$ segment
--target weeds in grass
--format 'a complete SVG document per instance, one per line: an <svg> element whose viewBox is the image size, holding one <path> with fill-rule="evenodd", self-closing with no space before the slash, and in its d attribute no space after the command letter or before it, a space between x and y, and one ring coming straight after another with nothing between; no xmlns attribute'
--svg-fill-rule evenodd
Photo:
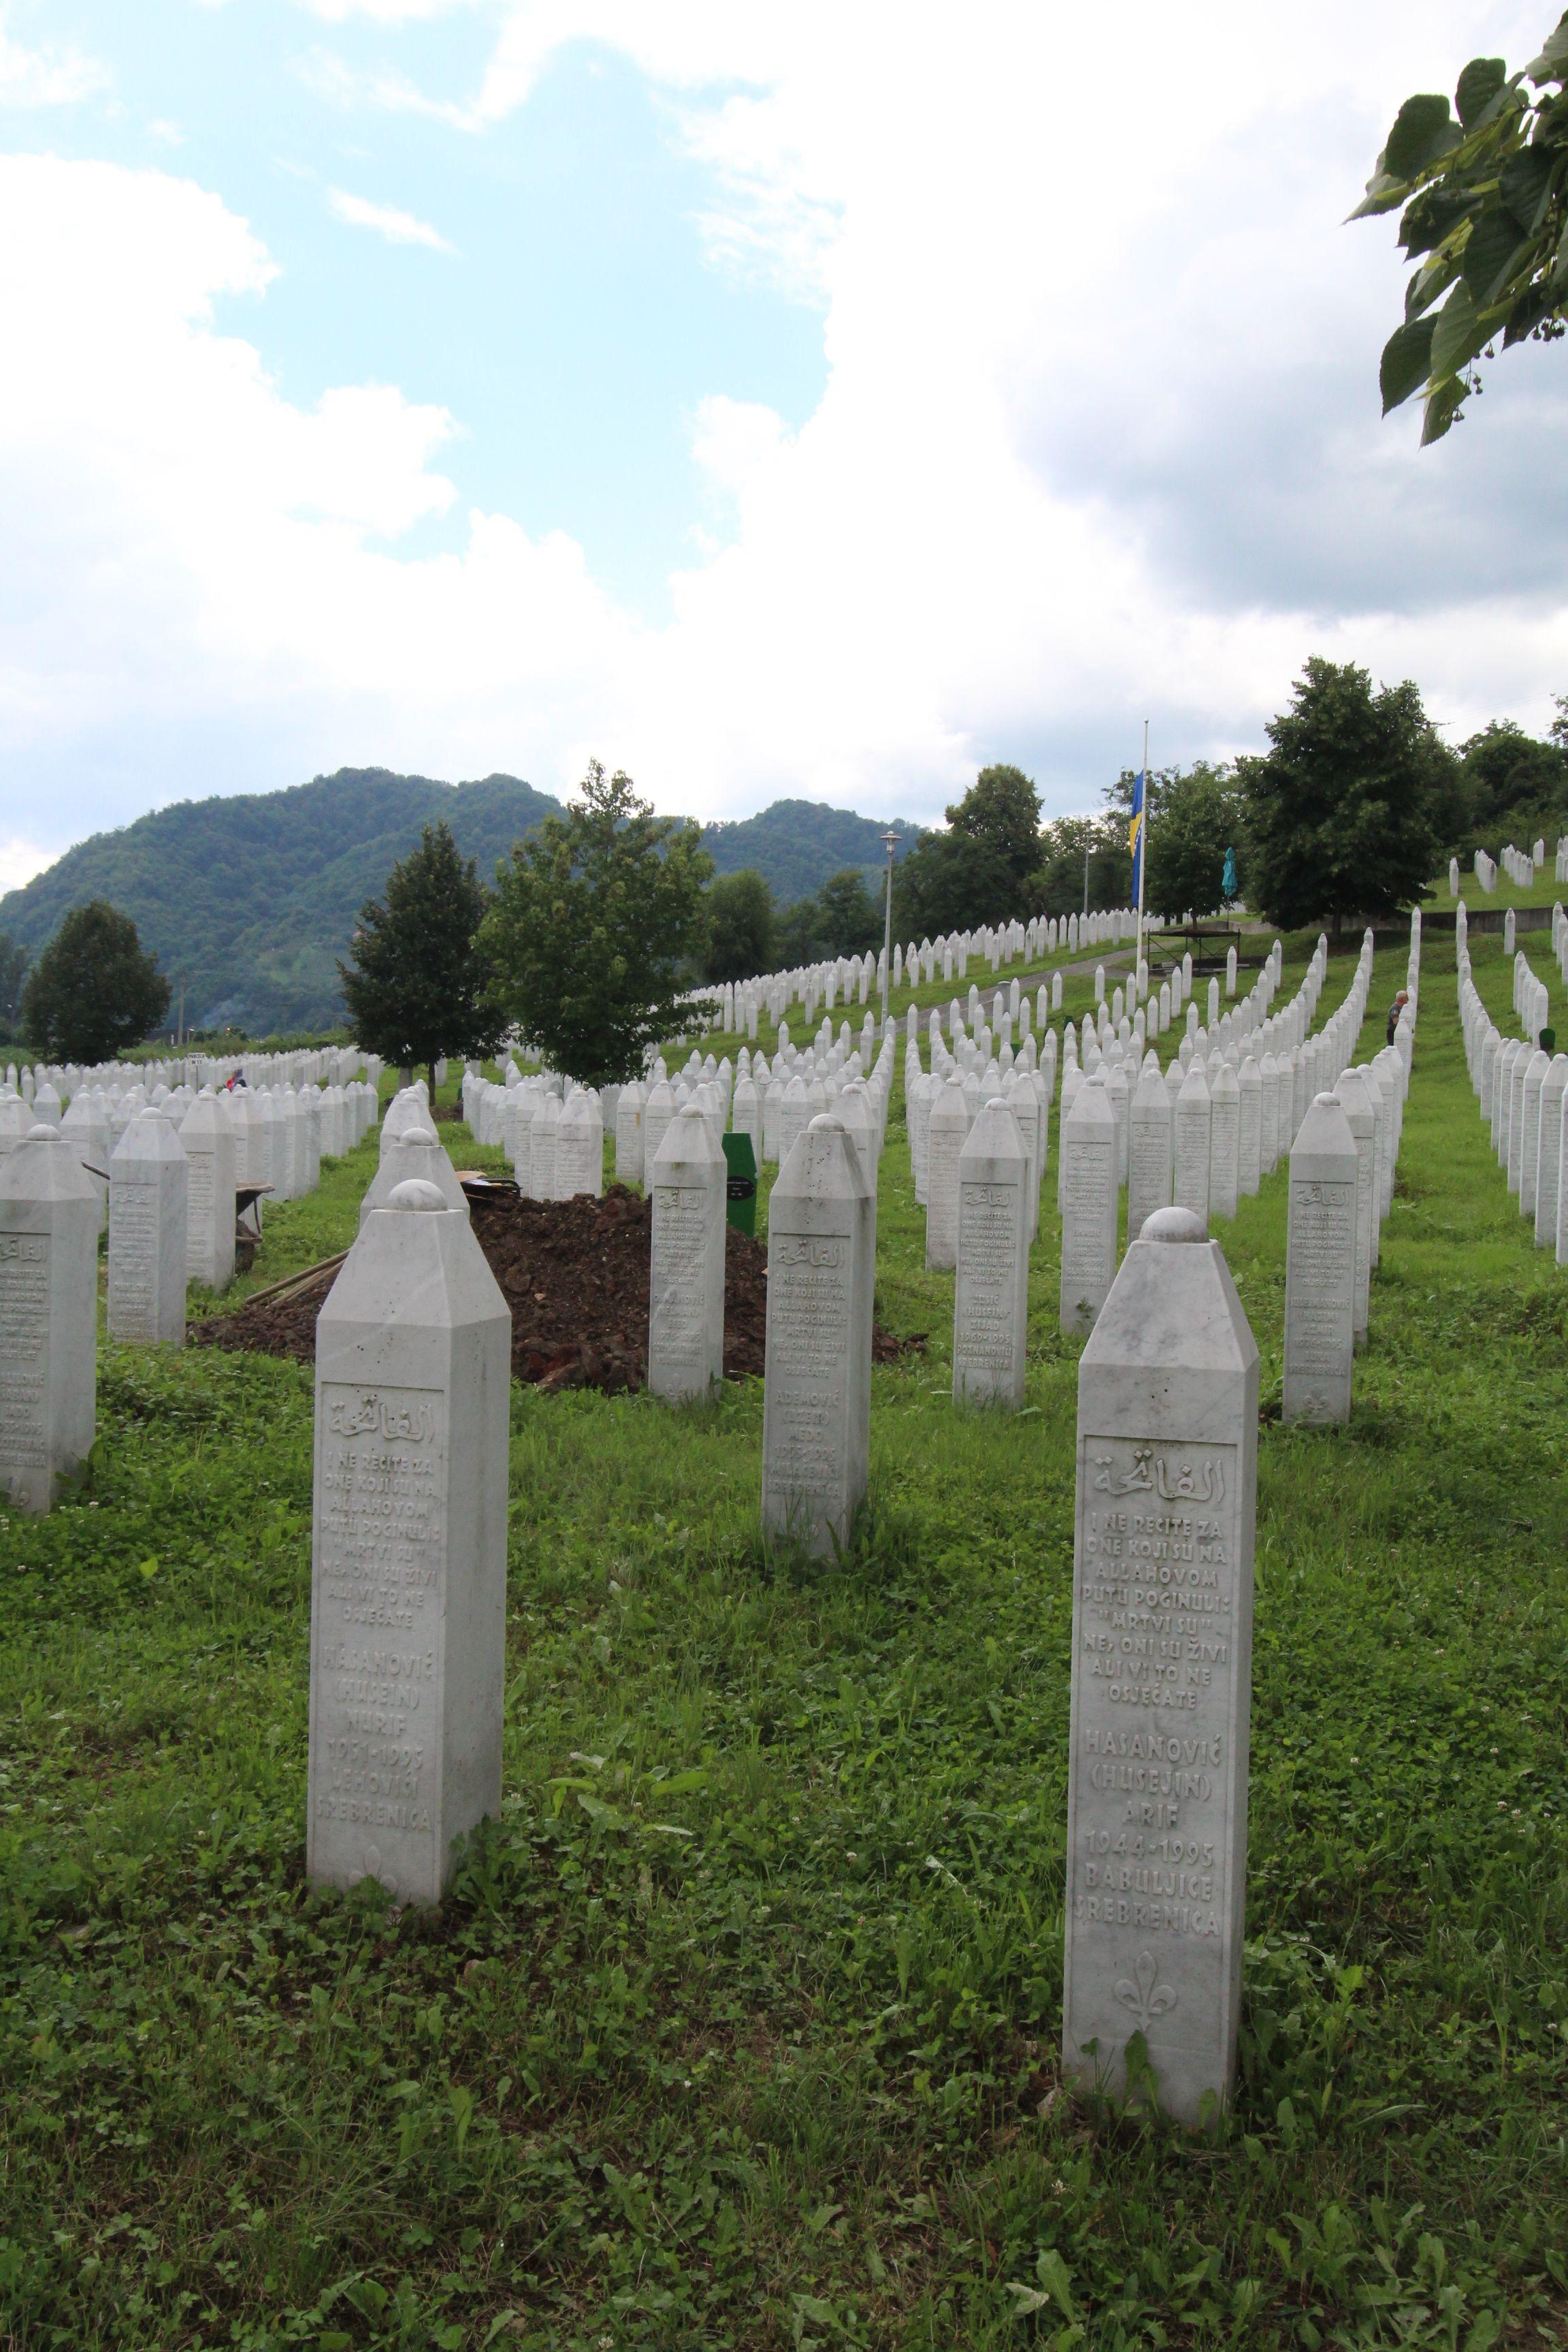
<svg viewBox="0 0 1568 2352"><path fill-rule="evenodd" d="M0 2308L16 2347L626 2347L1392 2345L1469 2352L1559 2329L1568 2287L1568 1895L1562 1275L1532 1248L1490 1158L1462 1070L1449 951L1430 941L1401 1195L1389 1223L1349 1429L1262 1431L1246 1994L1240 2098L1211 2144L1075 2102L1058 2078L1077 1346L1054 1331L1057 1223L1049 1198L1034 1258L1028 1415L1014 1422L954 1411L944 1381L952 1280L925 1276L896 1111L880 1208L879 1317L932 1333L931 1360L874 1373L873 1494L841 1560L769 1560L758 1538L761 1384L683 1418L647 1398L513 1391L505 1804L468 1843L452 1898L436 1913L397 1912L373 1884L329 1898L302 1885L310 1469L310 1374L256 1358L105 1350L99 1445L84 1488L46 1521L0 1520ZM1284 1291L1280 1181L1221 1231L1276 1395ZM258 1283L347 1240L374 1143L270 1219ZM1501 946L1481 941L1477 979L1507 1011Z"/></svg>

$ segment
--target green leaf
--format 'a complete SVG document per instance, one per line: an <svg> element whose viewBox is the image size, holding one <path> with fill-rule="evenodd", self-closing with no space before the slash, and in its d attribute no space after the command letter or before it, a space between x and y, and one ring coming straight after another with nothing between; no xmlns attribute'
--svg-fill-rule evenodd
<svg viewBox="0 0 1568 2352"><path fill-rule="evenodd" d="M1429 316L1402 324L1388 341L1381 357L1379 378L1384 416L1407 399L1426 382L1431 371L1431 352L1436 320Z"/></svg>
<svg viewBox="0 0 1568 2352"><path fill-rule="evenodd" d="M1484 310L1496 300L1510 276L1517 258L1529 246L1510 211L1497 204L1485 212L1473 226L1462 257L1462 276L1478 310Z"/></svg>
<svg viewBox="0 0 1568 2352"><path fill-rule="evenodd" d="M1455 376L1447 379L1432 393L1427 401L1421 439L1422 447L1429 446L1445 436L1467 396L1468 387L1462 377Z"/></svg>
<svg viewBox="0 0 1568 2352"><path fill-rule="evenodd" d="M1458 126L1451 121L1448 99L1439 94L1418 94L1405 100L1400 109L1384 150L1384 167L1389 173L1405 180L1413 178L1458 143L1461 135Z"/></svg>
<svg viewBox="0 0 1568 2352"><path fill-rule="evenodd" d="M1552 149L1531 145L1519 150L1506 160L1499 174L1498 194L1525 235L1535 235L1542 226L1551 199L1554 156Z"/></svg>
<svg viewBox="0 0 1568 2352"><path fill-rule="evenodd" d="M1568 15L1547 38L1541 53L1523 68L1524 75L1536 83L1568 79Z"/></svg>
<svg viewBox="0 0 1568 2352"><path fill-rule="evenodd" d="M1406 289L1405 316L1407 323L1416 320L1433 305L1459 273L1459 260L1452 257L1430 259L1413 274Z"/></svg>
<svg viewBox="0 0 1568 2352"><path fill-rule="evenodd" d="M1481 324L1468 286L1462 282L1457 285L1436 319L1431 355L1431 372L1436 379L1452 375L1475 357L1486 341L1489 330Z"/></svg>
<svg viewBox="0 0 1568 2352"><path fill-rule="evenodd" d="M1042 2285L1054 2299L1070 2326L1077 2321L1072 2299L1070 2277L1060 2252L1054 2249L1047 2249L1037 2257L1036 2270Z"/></svg>
<svg viewBox="0 0 1568 2352"><path fill-rule="evenodd" d="M1461 122L1467 131L1475 127L1480 116L1503 86L1507 78L1505 62L1501 58L1473 58L1461 72L1456 93L1456 107Z"/></svg>

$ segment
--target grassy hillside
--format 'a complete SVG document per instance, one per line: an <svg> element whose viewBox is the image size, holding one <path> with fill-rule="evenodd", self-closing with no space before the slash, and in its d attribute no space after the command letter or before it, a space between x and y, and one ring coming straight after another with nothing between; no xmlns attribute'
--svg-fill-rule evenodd
<svg viewBox="0 0 1568 2352"><path fill-rule="evenodd" d="M465 856L476 858L487 883L514 841L563 804L517 778L501 774L457 785L379 769L345 770L286 791L177 803L81 843L25 887L0 898L0 928L36 958L67 909L100 897L131 914L176 987L184 974L187 1027L237 1026L253 1035L330 1026L342 1018L337 971L361 905L382 890L389 867L416 844L422 825L444 815ZM763 873L784 906L848 866L882 870L881 822L802 801L782 801L749 820L707 827L703 839L721 873L752 865ZM897 826L912 842L917 829Z"/></svg>
<svg viewBox="0 0 1568 2352"><path fill-rule="evenodd" d="M1284 1278L1284 1177L1219 1231L1264 1356L1245 2011L1238 2109L1211 2147L1081 2106L1058 2083L1077 1354L1054 1328L1059 1227L1049 1186L1033 1262L1028 1413L1015 1422L954 1412L949 1401L952 1277L925 1273L897 1089L880 1195L879 1315L931 1349L874 1373L872 1512L841 1569L771 1574L756 1546L761 1384L685 1415L637 1397L512 1395L505 1805L438 1914L303 1887L311 1380L294 1365L114 1348L104 1357L99 1448L86 1489L43 1523L11 1521L0 1598L0 1706L7 1729L0 1844L0 2319L17 2346L431 2347L616 2352L1010 2352L1010 2347L1423 2347L1444 2352L1557 2342L1564 2302L1568 1891L1563 1702L1568 1639L1562 1402L1568 1276L1532 1247L1488 1150L1459 1052L1451 939L1431 940L1404 1150L1349 1428L1283 1429L1278 1418ZM268 1220L270 1272L350 1237L373 1142ZM1477 948L1477 983L1505 1015L1509 966L1493 940ZM1403 958L1380 955L1373 1005L1385 1003ZM1349 984L1350 953L1332 960L1325 1004Z"/></svg>
<svg viewBox="0 0 1568 2352"><path fill-rule="evenodd" d="M768 880L781 907L815 892L834 875L847 868L861 868L878 879L884 874L886 860L880 836L890 830L902 835L900 856L917 840L920 828L901 819L874 819L802 800L777 801L751 818L705 826L702 843L721 874L753 867Z"/></svg>
<svg viewBox="0 0 1568 2352"><path fill-rule="evenodd" d="M178 803L80 844L26 887L0 900L0 926L35 955L69 907L100 896L130 913L172 979L184 974L186 1024L205 1028L230 1023L255 1034L321 1025L342 1016L335 960L346 951L359 907L381 890L390 866L415 845L424 824L445 815L464 854L477 858L486 877L515 838L560 804L517 778L501 775L458 785L374 770L345 770L283 792Z"/></svg>

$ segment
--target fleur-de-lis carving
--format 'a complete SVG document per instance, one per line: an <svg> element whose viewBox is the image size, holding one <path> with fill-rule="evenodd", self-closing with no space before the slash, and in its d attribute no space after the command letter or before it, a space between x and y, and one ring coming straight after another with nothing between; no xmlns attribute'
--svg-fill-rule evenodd
<svg viewBox="0 0 1568 2352"><path fill-rule="evenodd" d="M384 1867L379 1847L373 1843L364 1847L362 1870L353 1874L352 1883L357 1883L363 1876L378 1880L389 1896L396 1897L398 1884L395 1874Z"/></svg>
<svg viewBox="0 0 1568 2352"><path fill-rule="evenodd" d="M1145 1950L1137 1956L1134 1971L1137 1983L1123 1978L1115 1987L1117 1999L1131 2010L1140 2029L1146 2032L1154 2019L1174 2008L1178 1997L1174 1990L1167 1985L1156 1984L1157 1966L1152 1952Z"/></svg>

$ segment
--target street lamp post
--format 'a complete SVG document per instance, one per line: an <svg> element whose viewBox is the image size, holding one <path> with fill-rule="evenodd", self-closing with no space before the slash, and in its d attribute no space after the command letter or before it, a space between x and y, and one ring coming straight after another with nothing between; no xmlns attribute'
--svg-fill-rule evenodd
<svg viewBox="0 0 1568 2352"><path fill-rule="evenodd" d="M898 834L889 832L880 836L887 856L884 950L881 994L884 1027L889 1016L891 973L891 897L894 859L900 838Z"/></svg>

